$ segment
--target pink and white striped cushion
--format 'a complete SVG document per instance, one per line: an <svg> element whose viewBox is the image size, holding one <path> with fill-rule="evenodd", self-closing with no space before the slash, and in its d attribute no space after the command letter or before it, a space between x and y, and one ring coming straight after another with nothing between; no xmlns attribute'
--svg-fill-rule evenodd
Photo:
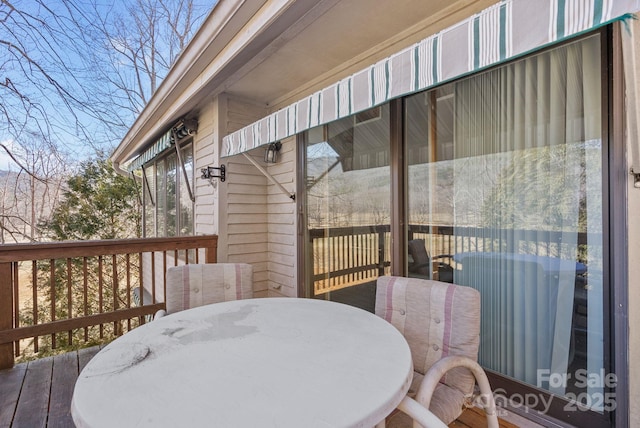
<svg viewBox="0 0 640 428"><path fill-rule="evenodd" d="M402 277L384 276L377 279L375 314L390 322L404 335L411 349L416 377L421 379L431 366L440 359L449 355L461 355L477 361L480 324L480 293L473 288L436 281ZM465 368L456 368L449 371L440 382L444 385L457 391L451 393L461 398L472 393L475 382L472 374ZM444 421L457 411L430 409ZM441 401L434 396L432 407Z"/></svg>
<svg viewBox="0 0 640 428"><path fill-rule="evenodd" d="M167 296L166 300L167 314L190 308L208 304L253 297L252 281L253 283L253 270L252 265L240 263L216 263L214 264L193 264L170 267L167 271Z"/></svg>

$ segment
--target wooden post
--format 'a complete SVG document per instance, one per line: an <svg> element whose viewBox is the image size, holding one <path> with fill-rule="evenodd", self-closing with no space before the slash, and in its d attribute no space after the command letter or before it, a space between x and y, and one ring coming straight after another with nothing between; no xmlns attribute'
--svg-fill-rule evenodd
<svg viewBox="0 0 640 428"><path fill-rule="evenodd" d="M217 263L217 237L215 237L211 242L205 249L205 263Z"/></svg>
<svg viewBox="0 0 640 428"><path fill-rule="evenodd" d="M378 276L385 276L385 266L384 264L386 244L385 239L385 231L379 231L378 234Z"/></svg>
<svg viewBox="0 0 640 428"><path fill-rule="evenodd" d="M0 331L7 330L12 330L14 326L13 321L14 305L12 287L13 282L12 273L12 262L4 262L0 264ZM4 343L0 345L0 369L5 369L13 367L14 363L13 347L13 343Z"/></svg>

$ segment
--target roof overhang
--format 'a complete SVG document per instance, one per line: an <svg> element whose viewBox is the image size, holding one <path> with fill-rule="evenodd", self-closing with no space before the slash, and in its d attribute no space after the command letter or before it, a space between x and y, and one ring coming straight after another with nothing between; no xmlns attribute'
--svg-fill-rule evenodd
<svg viewBox="0 0 640 428"><path fill-rule="evenodd" d="M335 121L386 103L393 99L419 92L522 56L552 44L580 35L616 20L628 18L640 8L638 0L563 2L552 0L503 0L443 30L398 51L360 70L286 106L242 128L223 137L221 151L223 157L236 155L291 136L311 128Z"/></svg>
<svg viewBox="0 0 640 428"><path fill-rule="evenodd" d="M196 113L203 103L222 92L259 103L272 112L388 55L485 8L496 0L466 0L405 0L401 3L384 0L220 0L209 15L112 155L113 164L119 165L131 160L157 141L179 118Z"/></svg>

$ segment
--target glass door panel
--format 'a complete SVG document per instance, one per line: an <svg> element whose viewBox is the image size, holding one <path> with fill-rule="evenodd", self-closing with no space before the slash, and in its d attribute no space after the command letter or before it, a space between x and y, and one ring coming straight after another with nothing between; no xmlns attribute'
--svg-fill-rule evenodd
<svg viewBox="0 0 640 428"><path fill-rule="evenodd" d="M468 285L480 291L482 298L480 364L507 377L578 402L597 412L609 410L603 382L604 364L604 236L603 161L600 37L593 36L412 97L405 100L408 200L408 275Z"/></svg>
<svg viewBox="0 0 640 428"><path fill-rule="evenodd" d="M378 276L389 272L390 258L390 171L389 161L390 147L389 106L384 105L308 131L306 137L306 192L307 252L306 256L308 296L342 302L373 311L375 302L375 281Z"/></svg>

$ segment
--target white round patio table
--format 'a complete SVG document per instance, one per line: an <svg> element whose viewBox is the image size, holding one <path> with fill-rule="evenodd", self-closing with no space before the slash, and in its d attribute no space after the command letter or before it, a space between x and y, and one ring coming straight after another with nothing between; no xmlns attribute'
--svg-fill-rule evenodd
<svg viewBox="0 0 640 428"><path fill-rule="evenodd" d="M371 427L382 421L400 402L408 390L413 374L411 354L407 342L395 327L371 313L343 304L320 300L293 298L262 298L213 304L175 313L138 327L109 344L94 357L81 372L75 386L71 408L73 419L77 427L286 427L299 428L322 427Z"/></svg>

